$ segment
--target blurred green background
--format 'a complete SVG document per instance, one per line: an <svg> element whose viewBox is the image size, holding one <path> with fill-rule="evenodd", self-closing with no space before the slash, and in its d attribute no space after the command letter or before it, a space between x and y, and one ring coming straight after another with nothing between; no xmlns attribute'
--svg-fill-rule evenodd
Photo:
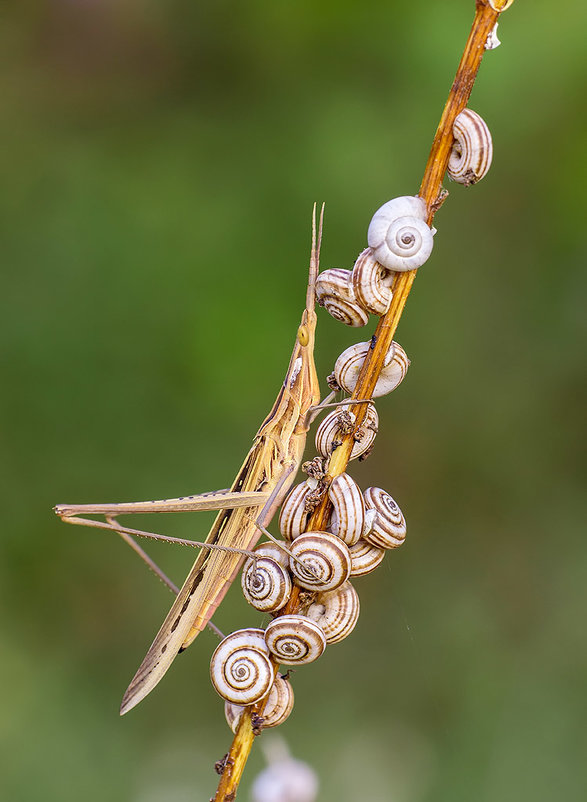
<svg viewBox="0 0 587 802"><path fill-rule="evenodd" d="M214 637L205 632L145 703L120 720L119 700L171 603L171 595L114 535L62 525L50 512L56 502L113 501L177 496L228 486L282 381L303 303L313 200L327 201L322 266L352 267L373 211L392 196L417 192L428 151L473 16L473 0L398 2L88 2L5 3L0 40L2 327L2 625L0 760L5 800L171 802L209 799L217 783L211 765L227 751L231 737L207 673ZM400 390L378 402L382 426L372 458L351 471L362 487L375 483L391 491L408 517L408 541L375 574L357 581L363 613L353 636L295 674L296 709L282 731L294 755L311 763L320 774L322 802L367 799L396 802L578 802L587 798L587 688L585 507L583 503L585 217L585 3L518 0L501 20L501 48L486 54L471 104L491 125L496 156L488 177L475 189L449 185L451 196L435 220L438 231L433 258L420 273L397 336L413 363ZM320 311L317 359L322 384L341 350L374 330L348 330ZM263 623L234 588L216 618L224 631ZM205 514L158 519L158 530L201 539L209 522ZM163 545L149 549L179 583L191 565L193 553ZM257 748L243 784L242 799L264 760Z"/></svg>

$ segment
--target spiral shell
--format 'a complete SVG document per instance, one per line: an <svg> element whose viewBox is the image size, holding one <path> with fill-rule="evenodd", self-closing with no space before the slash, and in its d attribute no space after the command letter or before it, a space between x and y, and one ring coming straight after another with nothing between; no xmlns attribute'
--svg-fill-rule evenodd
<svg viewBox="0 0 587 802"><path fill-rule="evenodd" d="M425 202L419 196L402 196L389 201L377 210L370 223L367 236L369 246L373 249L374 256L380 264L392 271L406 271L418 268L428 259L432 250L434 231L426 224L427 211Z"/></svg>
<svg viewBox="0 0 587 802"><path fill-rule="evenodd" d="M368 321L368 313L357 303L354 293L351 278L351 271L337 268L331 268L320 273L316 282L316 298L319 305L324 307L332 317L352 327L360 327L366 325Z"/></svg>
<svg viewBox="0 0 587 802"><path fill-rule="evenodd" d="M373 397L380 397L394 390L401 382L405 376L410 363L405 351L398 343L392 342L373 393ZM349 393L354 391L363 362L371 346L371 342L362 342L349 347L339 356L335 363L334 374L339 386Z"/></svg>
<svg viewBox="0 0 587 802"><path fill-rule="evenodd" d="M280 547L277 543L270 541L266 541L259 544L252 550L260 557L267 557L287 568L289 565L289 545L282 541L277 542L282 543L285 548Z"/></svg>
<svg viewBox="0 0 587 802"><path fill-rule="evenodd" d="M332 453L336 444L341 442L342 437L341 428L341 416L346 417L349 426L353 426L356 416L342 406L329 413L323 420L317 430L315 440L316 449L322 457L329 457ZM355 435L355 442L351 451L350 460L358 458L372 447L378 428L379 420L375 405L369 404L363 424Z"/></svg>
<svg viewBox="0 0 587 802"><path fill-rule="evenodd" d="M290 683L278 674L271 688L262 712L263 728L269 728L278 726L286 720L292 711L294 702L294 692ZM225 702L225 717L233 732L236 733L244 707L230 702Z"/></svg>
<svg viewBox="0 0 587 802"><path fill-rule="evenodd" d="M210 669L212 682L218 694L228 701L242 705L252 704L265 696L271 688L274 672L262 629L243 629L234 632L226 637L218 646L212 655Z"/></svg>
<svg viewBox="0 0 587 802"><path fill-rule="evenodd" d="M401 510L389 493L377 487L369 487L364 494L365 504L368 509L374 509L377 514L370 531L364 535L365 540L375 546L385 549L396 548L404 542L406 534L406 522Z"/></svg>
<svg viewBox="0 0 587 802"><path fill-rule="evenodd" d="M490 167L493 154L492 138L488 127L480 115L469 109L464 109L456 118L453 127L454 142L447 170L449 177L457 182L468 186L476 183L486 175Z"/></svg>
<svg viewBox="0 0 587 802"><path fill-rule="evenodd" d="M333 507L329 527L333 534L344 541L349 546L355 544L362 534L365 526L365 507L362 493L354 480L345 472L334 478L328 490L328 495Z"/></svg>
<svg viewBox="0 0 587 802"><path fill-rule="evenodd" d="M339 586L348 579L351 567L351 561L348 547L337 537L327 532L311 531L300 535L293 543L291 548L292 556L298 559L290 559L290 569L297 585L309 590L318 590L322 591L331 590ZM311 570L305 571L299 561L308 566Z"/></svg>
<svg viewBox="0 0 587 802"><path fill-rule="evenodd" d="M268 625L265 634L266 643L271 653L279 663L287 665L297 665L309 663L317 659L324 651L326 644L326 639L322 630L318 624L300 615L286 615L275 619Z"/></svg>
<svg viewBox="0 0 587 802"><path fill-rule="evenodd" d="M353 630L358 620L360 609L359 596L351 583L347 581L337 589L323 593L319 593L312 604L305 611L305 615L320 626L324 633L327 643L336 643L347 637Z"/></svg>
<svg viewBox="0 0 587 802"><path fill-rule="evenodd" d="M355 545L351 546L349 550L351 554L351 576L362 576L371 572L377 568L385 557L385 550L375 546L361 538Z"/></svg>
<svg viewBox="0 0 587 802"><path fill-rule="evenodd" d="M352 285L357 302L367 311L375 315L383 315L388 309L393 295L391 287L394 275L380 264L374 256L371 248L367 248L358 256L352 271Z"/></svg>
<svg viewBox="0 0 587 802"><path fill-rule="evenodd" d="M290 575L284 567L274 560L268 557L260 557L256 559L249 558L243 569L241 581L243 592L246 599L255 609L266 612L279 610L284 606L291 594L292 586Z"/></svg>
<svg viewBox="0 0 587 802"><path fill-rule="evenodd" d="M317 486L317 481L311 478L293 487L283 503L279 518L279 528L282 535L286 541L292 541L304 531L311 513L306 505L306 501L309 495Z"/></svg>

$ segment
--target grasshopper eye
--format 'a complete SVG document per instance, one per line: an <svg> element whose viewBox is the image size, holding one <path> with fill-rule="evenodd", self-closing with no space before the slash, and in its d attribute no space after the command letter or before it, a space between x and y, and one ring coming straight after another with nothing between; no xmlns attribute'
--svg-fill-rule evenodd
<svg viewBox="0 0 587 802"><path fill-rule="evenodd" d="M304 346L308 345L309 341L309 334L306 325L301 325L298 330L297 334L297 338L300 345Z"/></svg>

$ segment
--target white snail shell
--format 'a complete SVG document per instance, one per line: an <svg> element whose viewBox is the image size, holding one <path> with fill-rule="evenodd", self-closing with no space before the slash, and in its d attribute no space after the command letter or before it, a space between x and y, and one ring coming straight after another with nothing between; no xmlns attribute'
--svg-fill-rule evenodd
<svg viewBox="0 0 587 802"><path fill-rule="evenodd" d="M291 553L298 560L290 559L290 569L297 585L309 590L318 590L322 591L331 590L339 586L348 579L351 568L351 561L348 547L340 538L327 532L311 531L300 535L292 544ZM297 560L312 569L306 572Z"/></svg>
<svg viewBox="0 0 587 802"><path fill-rule="evenodd" d="M498 24L496 21L495 25L488 35L486 41L485 46L485 50L492 50L497 48L501 43L497 34Z"/></svg>
<svg viewBox="0 0 587 802"><path fill-rule="evenodd" d="M485 176L491 165L493 150L491 134L488 127L480 115L470 109L464 109L457 117L453 126L453 135L455 140L447 168L448 175L453 180L466 186L475 184Z"/></svg>
<svg viewBox="0 0 587 802"><path fill-rule="evenodd" d="M350 547L351 559L351 576L362 576L371 572L377 568L385 557L385 550L375 546L361 538L356 544Z"/></svg>
<svg viewBox="0 0 587 802"><path fill-rule="evenodd" d="M289 554L288 556L289 545L283 541L278 541L279 543L283 543L284 548L280 547L277 543L270 541L266 541L255 546L253 550L259 557L268 557L283 566L287 568L289 564Z"/></svg>
<svg viewBox="0 0 587 802"><path fill-rule="evenodd" d="M267 626L265 637L268 648L277 661L286 665L297 665L309 663L317 659L323 652L326 646L326 639L322 630L316 623L300 615L286 615L275 619Z"/></svg>
<svg viewBox="0 0 587 802"><path fill-rule="evenodd" d="M352 327L360 327L366 325L368 321L368 313L358 304L354 294L350 271L337 268L331 268L320 273L316 282L316 297L318 304L326 308L331 316Z"/></svg>
<svg viewBox="0 0 587 802"><path fill-rule="evenodd" d="M359 596L351 583L347 581L337 589L323 593L319 593L312 604L305 611L305 615L319 625L324 633L327 643L336 643L347 637L353 630L358 620L360 609Z"/></svg>
<svg viewBox="0 0 587 802"><path fill-rule="evenodd" d="M357 301L364 309L375 315L383 315L388 309L393 295L391 287L394 275L377 261L371 248L367 248L358 256L352 271L352 281L354 293Z"/></svg>
<svg viewBox="0 0 587 802"><path fill-rule="evenodd" d="M377 210L370 223L367 236L369 246L373 249L374 256L380 264L392 271L408 271L420 267L429 257L433 247L433 238L435 231L426 224L427 212L426 205L423 199L417 196L402 196L389 201Z"/></svg>
<svg viewBox="0 0 587 802"><path fill-rule="evenodd" d="M317 480L311 478L294 486L284 501L280 512L279 521L279 528L282 535L286 541L292 541L302 533L305 529L309 518L311 514L306 507L306 500L308 496L317 486Z"/></svg>
<svg viewBox="0 0 587 802"><path fill-rule="evenodd" d="M212 655L210 667L212 682L216 690L225 700L242 705L252 704L265 696L273 685L274 671L262 630L249 628L236 631L226 637L218 646Z"/></svg>
<svg viewBox="0 0 587 802"><path fill-rule="evenodd" d="M342 473L334 478L328 490L328 495L333 507L329 527L335 536L343 540L349 546L357 542L363 532L365 525L365 507L362 492L356 483L347 473Z"/></svg>
<svg viewBox="0 0 587 802"><path fill-rule="evenodd" d="M290 575L283 566L271 558L267 557L260 557L256 559L249 558L245 564L242 573L241 582L243 593L246 599L255 609L266 612L279 610L285 605L291 594L292 586Z"/></svg>
<svg viewBox="0 0 587 802"><path fill-rule="evenodd" d="M375 510L377 514L370 531L364 535L365 540L375 546L385 549L396 548L404 542L406 534L406 522L401 510L392 497L386 491L376 487L366 488L364 495L366 508Z"/></svg>
<svg viewBox="0 0 587 802"><path fill-rule="evenodd" d="M403 348L397 342L392 342L373 393L373 397L380 397L390 392L398 386L405 376L410 362ZM356 385L363 362L371 346L371 342L362 342L349 347L336 360L334 371L335 377L340 387L349 393L353 392Z"/></svg>
<svg viewBox="0 0 587 802"><path fill-rule="evenodd" d="M341 406L329 413L323 420L317 430L315 440L316 448L321 456L327 458L332 454L335 444L341 442L342 436L339 431L341 413L347 412L352 425L356 417L352 412L345 410L345 406ZM350 455L350 460L356 459L370 449L377 434L379 421L378 414L374 405L370 403L364 420L359 430Z"/></svg>
<svg viewBox="0 0 587 802"><path fill-rule="evenodd" d="M278 674L269 693L262 712L263 728L269 728L278 726L286 720L292 711L294 702L294 692L290 683ZM225 701L225 715L227 722L235 734L237 730L241 716L246 707Z"/></svg>

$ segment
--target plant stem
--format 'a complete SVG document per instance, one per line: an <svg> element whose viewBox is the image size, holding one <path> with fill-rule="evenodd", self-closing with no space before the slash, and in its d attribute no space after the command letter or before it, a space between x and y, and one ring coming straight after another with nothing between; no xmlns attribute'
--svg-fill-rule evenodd
<svg viewBox="0 0 587 802"><path fill-rule="evenodd" d="M511 0L476 0L476 13L469 36L435 135L418 195L425 201L428 212L427 221L430 225L445 196L442 192L442 184L454 139L452 130L455 119L467 105L484 52L486 42L502 11L511 4ZM352 399L363 399L371 397L398 325L417 272L413 270L397 274L393 286L393 297L389 309L379 322L372 340L372 345L362 367ZM261 715L265 699L256 705L248 708L243 713L229 753L226 757L223 772L213 802L232 802L235 798L239 783L255 737L251 723L253 715ZM356 416L354 430L344 436L342 443L333 453L327 467L326 483L345 471L354 443L354 433L361 425L367 412L367 404L358 404L350 407ZM308 524L308 530L325 530L330 512L330 505L326 496L313 514ZM299 590L295 585L293 592L282 614L296 612Z"/></svg>

